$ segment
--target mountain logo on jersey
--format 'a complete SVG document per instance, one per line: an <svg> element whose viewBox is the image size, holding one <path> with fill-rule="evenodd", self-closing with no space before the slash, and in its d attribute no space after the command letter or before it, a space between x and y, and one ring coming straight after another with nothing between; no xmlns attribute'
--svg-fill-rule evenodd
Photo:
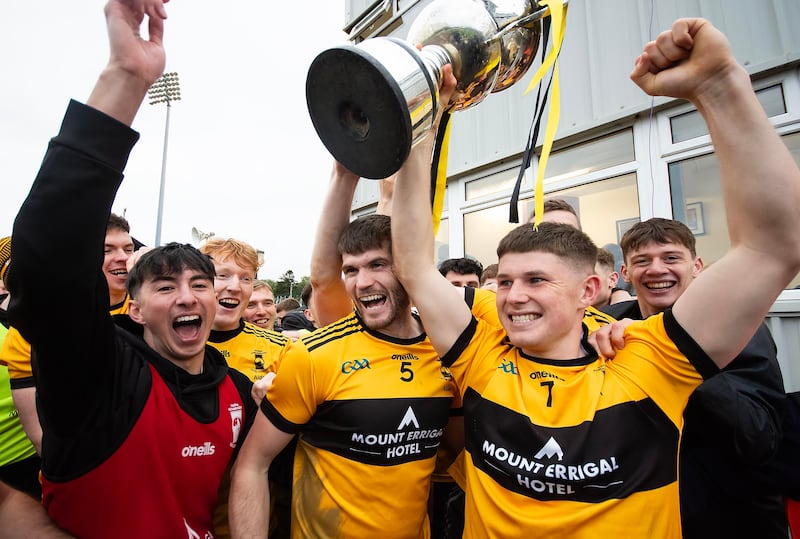
<svg viewBox="0 0 800 539"><path fill-rule="evenodd" d="M230 447L236 447L240 434L242 425L243 413L243 408L241 404L237 403L233 403L228 408L231 420L232 440L230 443Z"/></svg>
<svg viewBox="0 0 800 539"><path fill-rule="evenodd" d="M553 437L550 437L548 441L545 444L534 457L536 459L553 458L551 457L557 456L559 461L563 461L564 454L563 450L558 443Z"/></svg>
<svg viewBox="0 0 800 539"><path fill-rule="evenodd" d="M402 420L397 429L398 430L402 430L408 426L412 425L417 429L421 428L418 421L411 406L409 406Z"/></svg>

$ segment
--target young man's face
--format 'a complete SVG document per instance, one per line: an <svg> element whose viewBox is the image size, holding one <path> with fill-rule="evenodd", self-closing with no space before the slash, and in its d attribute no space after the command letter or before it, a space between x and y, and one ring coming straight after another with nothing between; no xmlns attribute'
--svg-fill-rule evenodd
<svg viewBox="0 0 800 539"><path fill-rule="evenodd" d="M102 269L107 281L109 289L111 293L124 291L126 288L127 270L126 263L128 259L134 252L134 246L130 234L120 229L113 229L106 232L104 244L104 260Z"/></svg>
<svg viewBox="0 0 800 539"><path fill-rule="evenodd" d="M392 259L389 250L385 248L373 249L357 255L343 253L342 257L345 286L354 303L356 310L369 329L381 330L389 327L402 312L410 308L410 301L408 295L392 271Z"/></svg>
<svg viewBox="0 0 800 539"><path fill-rule="evenodd" d="M465 287L467 286L477 288L480 286L480 280L478 275L473 273L471 274L461 274L454 271L448 271L445 277L452 285L459 287Z"/></svg>
<svg viewBox="0 0 800 539"><path fill-rule="evenodd" d="M217 294L217 306L213 329L222 331L235 329L243 316L251 296L255 277L255 269L239 266L233 259L225 259L220 261L214 260L215 274L214 288Z"/></svg>
<svg viewBox="0 0 800 539"><path fill-rule="evenodd" d="M581 357L580 341L584 309L593 303L599 287L599 278L595 275L582 274L566 261L550 252L506 253L499 261L497 297L498 316L511 342L527 353L536 357L552 359L568 359Z"/></svg>
<svg viewBox="0 0 800 539"><path fill-rule="evenodd" d="M195 270L187 269L180 273L145 281L135 299L130 300L129 313L133 320L144 326L144 338L148 345L168 360L178 364L199 359L200 365L216 312L216 297L212 281Z"/></svg>
<svg viewBox="0 0 800 539"><path fill-rule="evenodd" d="M244 319L260 327L272 330L277 316L273 292L264 286L253 291L244 313Z"/></svg>
<svg viewBox="0 0 800 539"><path fill-rule="evenodd" d="M693 257L687 247L673 243L662 244L650 242L627 254L622 270L622 277L634 286L642 315L646 317L663 311L673 305L704 267L700 257Z"/></svg>

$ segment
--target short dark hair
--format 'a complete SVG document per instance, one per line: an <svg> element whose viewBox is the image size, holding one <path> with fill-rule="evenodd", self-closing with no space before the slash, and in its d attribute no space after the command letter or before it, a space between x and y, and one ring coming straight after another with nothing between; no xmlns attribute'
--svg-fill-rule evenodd
<svg viewBox="0 0 800 539"><path fill-rule="evenodd" d="M108 231L116 230L120 230L129 234L130 232L130 227L129 223L125 218L114 213L111 213L108 219L106 229Z"/></svg>
<svg viewBox="0 0 800 539"><path fill-rule="evenodd" d="M307 282L304 286L301 292L301 298L302 304L306 307L308 307L313 292L312 287L310 282Z"/></svg>
<svg viewBox="0 0 800 539"><path fill-rule="evenodd" d="M500 242L497 248L497 255L499 260L504 255L510 253L544 252L552 254L568 261L590 274L594 273L594 269L597 256L597 248L593 241L586 234L570 225L555 223L545 222L536 227L530 223L520 225L509 232Z"/></svg>
<svg viewBox="0 0 800 539"><path fill-rule="evenodd" d="M391 252L391 223L389 215L372 214L357 218L346 226L339 239L337 247L339 254L361 254L369 250L387 247Z"/></svg>
<svg viewBox="0 0 800 539"><path fill-rule="evenodd" d="M597 259L597 264L599 264L607 269L614 271L615 267L615 259L613 253L605 248L598 248Z"/></svg>
<svg viewBox="0 0 800 539"><path fill-rule="evenodd" d="M292 297L287 297L276 304L276 311L291 311L297 309L301 307L300 302L296 299Z"/></svg>
<svg viewBox="0 0 800 539"><path fill-rule="evenodd" d="M483 271L483 267L481 263L473 258L465 257L461 258L452 258L445 260L439 265L438 269L441 275L445 276L451 271L461 275L466 275L475 274L479 279Z"/></svg>
<svg viewBox="0 0 800 539"><path fill-rule="evenodd" d="M132 268L128 274L126 286L131 298L135 298L145 282L161 277L180 273L187 269L196 271L214 283L215 271L212 259L191 245L172 242L163 246L155 248L145 253Z"/></svg>
<svg viewBox="0 0 800 539"><path fill-rule="evenodd" d="M494 263L487 266L481 274L480 277L480 284L483 285L487 279L496 278L498 273L498 264Z"/></svg>
<svg viewBox="0 0 800 539"><path fill-rule="evenodd" d="M672 243L686 247L694 258L696 254L696 240L690 229L683 223L677 220L661 218L653 218L637 223L626 232L620 241L620 246L623 254L623 258L627 263L629 253L649 243L667 244Z"/></svg>

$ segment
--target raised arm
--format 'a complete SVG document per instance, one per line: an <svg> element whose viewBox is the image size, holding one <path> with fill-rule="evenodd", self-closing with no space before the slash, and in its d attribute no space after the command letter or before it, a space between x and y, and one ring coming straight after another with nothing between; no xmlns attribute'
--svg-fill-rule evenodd
<svg viewBox="0 0 800 539"><path fill-rule="evenodd" d="M165 54L163 46L164 19L168 18L163 4L170 0L110 0L105 7L105 11L110 47L110 56L108 64L101 74L86 104L127 125L131 124L149 88L162 73L165 65ZM148 19L148 38L143 37L140 30L146 14Z"/></svg>
<svg viewBox="0 0 800 539"><path fill-rule="evenodd" d="M67 432L85 421L84 411L95 408L107 393L96 390L107 383L113 368L113 323L108 313L108 285L102 273L103 251L107 220L130 152L139 135L128 127L149 86L164 68L164 53L161 44L164 14L163 0L110 0L105 9L111 47L110 58L86 105L70 103L59 133L51 142L36 179L16 218L13 233L14 256L8 277L10 286L15 290L9 308L11 323L33 347L33 364L40 401L40 410ZM52 307L52 298L42 286L43 281L71 291L69 315L54 325L43 321L41 313ZM54 274L51 269L54 259L70 260L69 264ZM146 41L138 32L147 14L150 36ZM100 406L110 414L114 410Z"/></svg>
<svg viewBox="0 0 800 539"><path fill-rule="evenodd" d="M731 247L724 257L702 273L675 304L673 311L677 320L719 366L727 365L745 345L763 320L774 300L800 269L800 172L790 153L769 121L755 95L747 71L736 62L727 39L705 19L681 19L674 23L671 30L661 33L655 41L646 45L631 74L631 79L650 95L664 95L687 99L693 103L706 121L719 162ZM750 273L759 275L757 279L747 278Z"/></svg>
<svg viewBox="0 0 800 539"><path fill-rule="evenodd" d="M463 299L463 290L453 286L438 272L435 262L434 238L430 199L431 161L436 130L441 119L441 113L430 134L414 148L399 172L395 182L392 209L392 248L394 271L418 309L430 339L439 355L443 355L450 350L458 337L468 325L472 315L469 308ZM449 66L445 68L445 83L440 93L441 103L448 103L450 94L455 87L455 79Z"/></svg>
<svg viewBox="0 0 800 539"><path fill-rule="evenodd" d="M320 328L350 313L353 309L352 301L346 291L342 277L342 261L338 249L339 236L349 222L351 206L359 177L337 162L334 162L328 189L319 217L310 265L310 280L314 293L314 314Z"/></svg>

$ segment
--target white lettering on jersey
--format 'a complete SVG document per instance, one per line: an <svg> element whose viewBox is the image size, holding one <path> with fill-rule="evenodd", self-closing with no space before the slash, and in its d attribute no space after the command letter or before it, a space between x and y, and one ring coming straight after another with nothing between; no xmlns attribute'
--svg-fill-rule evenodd
<svg viewBox="0 0 800 539"><path fill-rule="evenodd" d="M210 442L206 442L201 446L194 446L190 445L183 448L181 452L182 457L186 458L187 457L210 456L215 454L215 446Z"/></svg>

